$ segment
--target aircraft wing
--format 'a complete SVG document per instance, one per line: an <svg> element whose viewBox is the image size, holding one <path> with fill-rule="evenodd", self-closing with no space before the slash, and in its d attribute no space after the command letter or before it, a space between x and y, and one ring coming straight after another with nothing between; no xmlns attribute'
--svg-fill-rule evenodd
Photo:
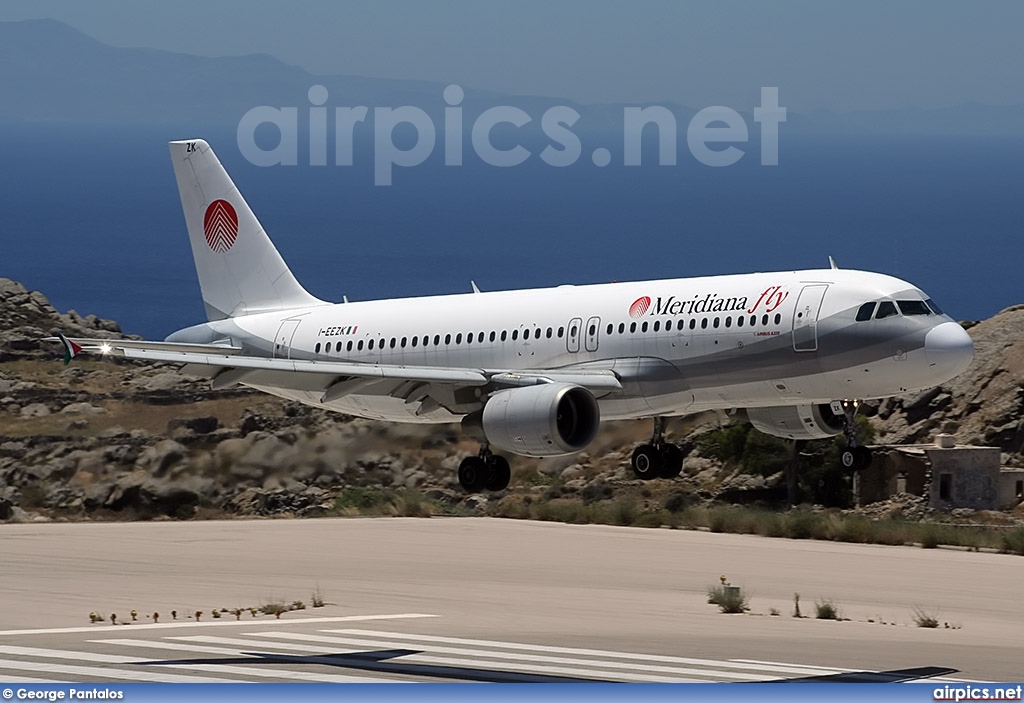
<svg viewBox="0 0 1024 703"><path fill-rule="evenodd" d="M69 338L59 335L46 341L61 341L66 348L65 361L84 351L145 361L183 364L183 373L210 379L214 389L227 387L241 382L250 385L267 385L311 391L325 391L336 385L338 389L333 395L337 397L379 382L408 382L473 387L486 386L513 387L555 382L572 383L600 393L622 389L619 380L611 370L571 368L518 371L462 367L438 367L339 361L272 358L243 355L238 347L215 344L192 344L130 340Z"/></svg>

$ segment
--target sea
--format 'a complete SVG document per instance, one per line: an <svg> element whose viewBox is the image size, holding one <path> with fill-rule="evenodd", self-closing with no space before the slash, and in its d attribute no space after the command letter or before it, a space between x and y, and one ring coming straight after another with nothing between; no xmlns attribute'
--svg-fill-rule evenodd
<svg viewBox="0 0 1024 703"><path fill-rule="evenodd" d="M4 142L0 167L0 274L43 292L59 310L116 319L125 331L156 339L205 319L166 141L201 136L209 141L299 280L313 295L338 302L470 292L472 280L484 291L520 288L827 267L829 255L842 267L889 273L919 285L956 319L982 319L1024 300L1020 271L1024 257L1024 137L788 135L781 129L778 166L761 166L758 144L750 143L736 165L717 168L698 162L681 142L675 165L658 165L656 146L645 145L642 166L623 166L621 134L583 134L583 156L574 165L553 168L538 157L542 144L526 144L531 157L517 167L491 167L466 150L462 166L445 166L441 147L421 166L395 168L392 186L374 186L373 144L356 144L353 165L256 166L243 158L232 127L84 126L69 124L0 124ZM609 150L612 163L601 168L588 156L598 145Z"/></svg>

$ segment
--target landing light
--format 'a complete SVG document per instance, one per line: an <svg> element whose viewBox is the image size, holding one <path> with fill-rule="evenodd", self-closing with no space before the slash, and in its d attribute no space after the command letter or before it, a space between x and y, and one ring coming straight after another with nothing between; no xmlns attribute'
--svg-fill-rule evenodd
<svg viewBox="0 0 1024 703"><path fill-rule="evenodd" d="M101 354L106 355L110 353L112 349L111 345L108 343L102 343L100 346L100 350Z"/></svg>

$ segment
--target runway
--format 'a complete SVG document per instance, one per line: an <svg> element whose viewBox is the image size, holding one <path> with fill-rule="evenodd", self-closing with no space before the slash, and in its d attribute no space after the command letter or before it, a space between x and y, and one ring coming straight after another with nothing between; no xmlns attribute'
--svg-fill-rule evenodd
<svg viewBox="0 0 1024 703"><path fill-rule="evenodd" d="M3 525L0 535L0 681L686 681L761 681L928 667L956 669L943 680L1019 681L1024 652L1018 591L1024 560L1009 555L774 539L683 531L554 524L479 518L295 520ZM724 575L751 594L751 613L725 616L706 603L706 589ZM272 616L211 619L211 610L303 599L308 609ZM848 621L813 620L815 599L834 599ZM915 605L937 616L949 628L921 629L912 623ZM139 620L127 625L89 624L91 610L126 622L134 608ZM328 605L309 609L311 594L318 586ZM792 618L794 592L800 593L804 618ZM203 610L199 623L186 615Z"/></svg>

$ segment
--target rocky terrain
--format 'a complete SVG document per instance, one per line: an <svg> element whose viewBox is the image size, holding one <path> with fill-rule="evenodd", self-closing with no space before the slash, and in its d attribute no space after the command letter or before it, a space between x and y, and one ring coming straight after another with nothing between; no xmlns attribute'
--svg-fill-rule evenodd
<svg viewBox="0 0 1024 703"><path fill-rule="evenodd" d="M666 509L779 484L782 477L741 472L696 452L688 458L684 475L673 481L637 482L627 467L632 447L649 436L649 423L606 423L593 447L576 456L538 461L515 459L512 486L500 494L465 496L454 478L459 460L478 449L456 426L424 427L386 424L327 413L244 389L210 391L207 384L179 375L173 366L81 358L64 367L59 345L39 341L56 329L78 336L119 337L117 322L56 311L42 294L0 278L0 520L135 519L270 515L304 516L372 512L415 515L436 513L529 516L531 502L572 497L591 505L624 494L632 497L634 510ZM1024 309L1021 305L969 327L978 351L970 369L948 385L918 395L891 399L865 409L881 443L927 442L938 430L953 433L960 442L1001 446L1007 463L1015 463L1023 445ZM713 414L670 425L670 439L692 443L698 433L717 426L723 419ZM911 510L914 501L902 496L901 509Z"/></svg>

